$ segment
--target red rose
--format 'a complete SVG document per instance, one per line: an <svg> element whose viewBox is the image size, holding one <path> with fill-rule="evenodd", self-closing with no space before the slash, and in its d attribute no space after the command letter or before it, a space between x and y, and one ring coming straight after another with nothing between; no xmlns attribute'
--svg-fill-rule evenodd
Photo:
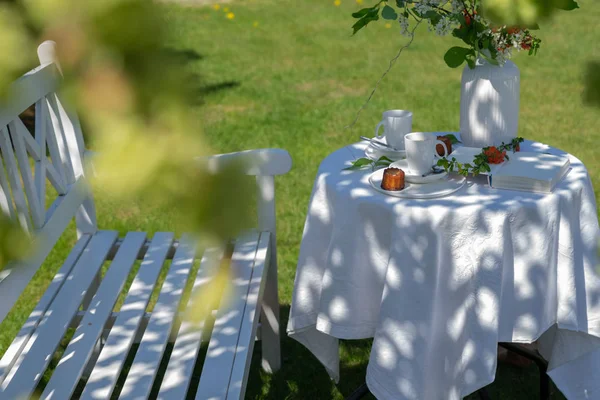
<svg viewBox="0 0 600 400"><path fill-rule="evenodd" d="M502 151L498 150L496 146L490 146L492 147L485 148L484 151L484 155L485 155L487 159L489 164L499 164L505 161L506 151Z"/></svg>
<svg viewBox="0 0 600 400"><path fill-rule="evenodd" d="M467 10L463 10L463 13L465 20L467 26L470 26L472 21L472 17ZM475 13L476 15L476 12Z"/></svg>

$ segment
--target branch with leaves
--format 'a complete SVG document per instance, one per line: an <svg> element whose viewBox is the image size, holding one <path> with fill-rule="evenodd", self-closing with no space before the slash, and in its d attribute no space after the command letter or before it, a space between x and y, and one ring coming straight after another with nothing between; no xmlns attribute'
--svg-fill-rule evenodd
<svg viewBox="0 0 600 400"><path fill-rule="evenodd" d="M343 169L345 170L357 170L369 167L374 171L376 169L389 166L393 161L387 157L383 156L375 160L364 157L365 158L360 158L352 162L352 165L349 167Z"/></svg>
<svg viewBox="0 0 600 400"><path fill-rule="evenodd" d="M525 140L521 137L517 137L509 143L505 144L504 141L499 147L493 146L483 148L481 153L476 155L471 163L459 163L454 156L450 159L443 157L438 160L437 165L443 168L448 172L456 172L462 176L466 176L472 174L475 176L481 173L489 172L491 171L490 164L498 164L510 159L506 153L509 151L515 152L520 151L520 144Z"/></svg>
<svg viewBox="0 0 600 400"><path fill-rule="evenodd" d="M540 28L535 21L521 21L511 26L493 20L495 7L488 13L483 0L380 0L375 5L359 10L351 15L358 20L352 26L354 35L372 22L381 19L398 21L402 34L408 36L411 18L418 22L427 21L430 30L441 36L451 34L465 43L467 47L454 46L447 51L444 57L445 63L453 69L466 62L473 69L477 59L481 58L494 65L501 65L509 59L514 51L526 51L531 55L536 55L542 41L530 32ZM576 0L551 0L553 8L565 10L572 10L578 8Z"/></svg>

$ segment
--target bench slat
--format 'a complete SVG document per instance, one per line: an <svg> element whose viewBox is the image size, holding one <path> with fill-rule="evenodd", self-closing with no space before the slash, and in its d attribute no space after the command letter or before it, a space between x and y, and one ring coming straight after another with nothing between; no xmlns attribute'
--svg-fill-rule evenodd
<svg viewBox="0 0 600 400"><path fill-rule="evenodd" d="M8 183L8 179L4 168L4 164L2 155L0 153L0 207L4 213L10 216L13 220L16 216L12 200L10 188Z"/></svg>
<svg viewBox="0 0 600 400"><path fill-rule="evenodd" d="M40 203L30 166L24 136L31 136L19 118L9 123L10 134L18 162L19 169L21 173L21 177L35 229L40 229L44 222L44 216L43 203Z"/></svg>
<svg viewBox="0 0 600 400"><path fill-rule="evenodd" d="M267 232L262 232L259 242L249 290L246 300L246 305L243 318L242 325L239 332L239 337L235 353L235 359L228 388L227 399L243 399L245 394L247 380L253 351L260 313L260 304L265 288L266 277L269 266L270 250L270 234Z"/></svg>
<svg viewBox="0 0 600 400"><path fill-rule="evenodd" d="M130 288L124 303L120 310L119 315L108 336L80 398L85 399L107 399L111 397L117 380L120 374L127 356L143 317L151 295L168 252L173 242L173 233L158 232L154 236L139 270Z"/></svg>
<svg viewBox="0 0 600 400"><path fill-rule="evenodd" d="M196 240L190 236L184 235L180 241L180 244L172 261L170 269L163 284L156 304L152 312L151 318L147 326L132 364L120 395L120 399L136 399L145 400L149 395L165 349L179 306L182 295L194 260L196 249Z"/></svg>
<svg viewBox="0 0 600 400"><path fill-rule="evenodd" d="M8 94L8 101L4 101L0 110L0 126L6 125L39 99L43 97L50 92L56 90L59 84L59 73L55 64L48 64L37 68L29 72L19 79L9 88Z"/></svg>
<svg viewBox="0 0 600 400"><path fill-rule="evenodd" d="M98 273L118 235L117 231L100 231L94 235L59 292L47 311L38 328L28 342L19 359L1 386L4 390L0 395L1 399L27 398L31 395L53 355L72 319L76 313L91 283Z"/></svg>
<svg viewBox="0 0 600 400"><path fill-rule="evenodd" d="M65 131L61 117L61 116L54 93L51 93L46 96L48 113L50 117L49 126L52 130L51 136L53 140L53 146L55 142L58 148L58 150L61 170L65 179L66 184L72 184L75 180L75 174L73 168L71 157L69 151L70 147L65 136Z"/></svg>
<svg viewBox="0 0 600 400"><path fill-rule="evenodd" d="M6 166L12 190L13 198L16 206L17 214L17 218L22 227L32 233L32 224L22 187L15 156L12 149L12 143L9 136L7 128L0 128L0 147Z"/></svg>
<svg viewBox="0 0 600 400"><path fill-rule="evenodd" d="M197 400L206 399L222 399L226 398L229 383L235 358L235 353L246 304L259 237L259 233L251 233L239 239L235 245L231 263L232 283L232 292L230 298L223 297L218 311L203 367L196 398Z"/></svg>
<svg viewBox="0 0 600 400"><path fill-rule="evenodd" d="M40 204L42 205L43 210L45 210L46 198L46 166L48 162L46 155L47 155L46 150L47 149L46 142L46 115L38 100L35 104L35 123L34 127L35 131L35 137L34 139L39 148L40 156L35 162L35 183Z"/></svg>
<svg viewBox="0 0 600 400"><path fill-rule="evenodd" d="M191 322L196 318L185 317L179 329L167 368L164 375L158 398L163 400L178 399L185 399L202 340L203 329L207 318L204 318L198 323ZM196 295L213 283L213 279L219 268L224 252L224 248L212 248L205 251L194 283L188 304L188 310ZM211 305L207 303L194 305L194 311L203 316L209 315Z"/></svg>
<svg viewBox="0 0 600 400"><path fill-rule="evenodd" d="M41 397L45 399L66 399L70 398L102 332L141 248L145 241L146 234L142 232L129 232L123 241L101 284L93 298L90 305L64 353Z"/></svg>
<svg viewBox="0 0 600 400"><path fill-rule="evenodd" d="M21 294L53 248L72 219L74 210L82 204L88 194L87 184L84 179L79 179L75 184L71 186L69 192L64 196L60 196L55 203L44 227L34 238L32 246L36 251L31 254L30 258L11 262L0 272L0 293L2 293L2 301L0 301L0 323L6 317Z"/></svg>
<svg viewBox="0 0 600 400"><path fill-rule="evenodd" d="M48 102L45 96L36 103L36 114L40 110L43 117L44 128L46 131L46 136L48 151L56 174L50 173L49 178L59 194L63 194L66 190L66 185L67 181L63 165L61 159L61 153L59 149L58 142L54 129L56 129L50 117L50 112Z"/></svg>
<svg viewBox="0 0 600 400"><path fill-rule="evenodd" d="M0 361L0 384L2 382L14 364L29 339L38 325L44 314L62 286L66 278L70 273L73 267L79 259L90 239L92 235L82 235L75 245L59 270L56 274L38 303L13 341L5 353Z"/></svg>

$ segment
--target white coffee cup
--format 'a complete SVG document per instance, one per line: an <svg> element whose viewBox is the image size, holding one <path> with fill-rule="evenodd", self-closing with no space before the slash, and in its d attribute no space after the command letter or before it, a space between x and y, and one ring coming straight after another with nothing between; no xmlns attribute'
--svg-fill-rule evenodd
<svg viewBox="0 0 600 400"><path fill-rule="evenodd" d="M432 133L418 132L412 132L404 136L407 162L411 173L421 175L425 175L431 172L435 159L439 157L436 150L436 145L441 144L444 149L444 157L448 156L448 150L445 143L437 139L436 135Z"/></svg>
<svg viewBox="0 0 600 400"><path fill-rule="evenodd" d="M399 150L404 150L404 136L408 133L412 131L412 112L403 110L391 110L383 112L382 122L379 122L375 129L375 138L382 139L385 135L386 143L389 145ZM384 136L379 136L379 130L382 125L384 126Z"/></svg>

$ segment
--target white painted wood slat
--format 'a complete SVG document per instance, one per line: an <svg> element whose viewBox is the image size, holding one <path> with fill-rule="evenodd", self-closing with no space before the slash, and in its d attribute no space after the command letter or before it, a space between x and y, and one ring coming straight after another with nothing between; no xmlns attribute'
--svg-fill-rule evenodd
<svg viewBox="0 0 600 400"><path fill-rule="evenodd" d="M139 270L129 290L124 303L97 360L81 396L80 399L107 399L111 397L117 380L120 374L127 356L143 317L152 292L168 252L173 242L173 234L160 232L155 234Z"/></svg>
<svg viewBox="0 0 600 400"><path fill-rule="evenodd" d="M146 234L142 232L129 232L124 239L117 253L81 321L56 368L41 397L43 399L66 399L70 398L102 332L135 261L145 241Z"/></svg>
<svg viewBox="0 0 600 400"><path fill-rule="evenodd" d="M30 232L32 231L32 224L22 187L15 157L12 149L12 145L7 128L2 128L0 131L0 147L6 166L12 190L13 197L17 211L17 219L23 228Z"/></svg>
<svg viewBox="0 0 600 400"><path fill-rule="evenodd" d="M235 353L235 359L228 388L227 399L231 400L235 399L239 400L244 398L250 366L260 314L260 303L265 289L266 277L269 266L270 254L270 234L266 232L261 233L256 255L248 294L245 300L246 304L242 324L239 333L239 337Z"/></svg>
<svg viewBox="0 0 600 400"><path fill-rule="evenodd" d="M52 357L70 322L75 315L91 283L100 269L117 237L118 233L114 231L101 231L94 235L52 303L46 312L39 326L30 339L15 365L1 385L0 399L7 399L27 398L31 395Z"/></svg>
<svg viewBox="0 0 600 400"><path fill-rule="evenodd" d="M48 64L37 68L29 72L15 82L8 90L8 97L3 103L0 109L0 126L4 126L19 115L39 99L56 90L59 83L59 74L55 64Z"/></svg>
<svg viewBox="0 0 600 400"><path fill-rule="evenodd" d="M24 141L25 147L29 153L30 156L36 161L40 160L41 156L41 150L39 145L24 124L20 117L16 117L11 123L16 125L18 131L22 136Z"/></svg>
<svg viewBox="0 0 600 400"><path fill-rule="evenodd" d="M75 113L69 113L65 108L55 92L47 96L52 106L60 118L63 130L62 130L73 170L74 175L74 179L76 179L84 173L83 165L82 161L84 152L84 148L79 147L83 145L83 139L79 137L81 133L76 130L80 127Z"/></svg>
<svg viewBox="0 0 600 400"><path fill-rule="evenodd" d="M285 174L291 169L292 163L291 157L287 151L282 149L257 149L250 150L197 158L201 166L205 166L211 173L217 173L222 171L232 165L237 165L242 166L242 168L247 175L260 176L273 176Z"/></svg>
<svg viewBox="0 0 600 400"><path fill-rule="evenodd" d="M261 331L262 337L261 349L262 361L261 363L263 370L269 373L273 373L281 368L280 329L277 266L276 216L275 199L275 184L273 176L257 176L256 179L258 187L257 205L258 213L258 227L261 232L270 232L271 250L267 280L264 295L262 301Z"/></svg>
<svg viewBox="0 0 600 400"><path fill-rule="evenodd" d="M15 218L15 212L9 184L8 183L8 179L5 171L3 158L0 154L0 206L3 212L8 215L13 219Z"/></svg>
<svg viewBox="0 0 600 400"><path fill-rule="evenodd" d="M72 163L72 158L69 152L69 144L65 136L63 121L57 103L55 95L52 93L46 97L51 124L53 137L56 139L60 156L60 159L65 176L67 185L75 182L75 175Z"/></svg>
<svg viewBox="0 0 600 400"><path fill-rule="evenodd" d="M202 340L203 331L206 319L202 319L199 323L195 323L189 318L196 319L192 316L186 316L179 329L166 371L163 378L158 398L163 400L178 399L185 399ZM212 281L219 268L224 252L224 248L212 248L206 250L202 258L201 263L192 288L192 292L188 304L188 308L199 293L213 283ZM196 305L194 310L204 316L209 315L211 304L205 303ZM190 313L189 308L185 314Z"/></svg>
<svg viewBox="0 0 600 400"><path fill-rule="evenodd" d="M59 270L56 274L38 303L13 341L4 354L0 362L0 383L2 383L7 374L14 364L24 347L36 328L67 277L78 260L92 235L83 235L77 242Z"/></svg>
<svg viewBox="0 0 600 400"><path fill-rule="evenodd" d="M75 212L86 196L88 188L84 179L79 179L70 189L66 195L58 198L44 227L34 238L32 248L37 250L26 260L10 262L0 273L0 293L2 293L2 300L0 304L0 323L4 319L15 303L24 289L53 248L73 217Z"/></svg>
<svg viewBox="0 0 600 400"><path fill-rule="evenodd" d="M259 233L250 233L238 239L234 248L231 263L232 285L232 298L223 298L218 311L203 367L200 381L196 395L196 400L219 399L226 399L228 387L232 372L240 329L242 324L250 282L252 278L252 272L259 239Z"/></svg>
<svg viewBox="0 0 600 400"><path fill-rule="evenodd" d="M148 398L174 323L186 283L195 257L196 247L196 240L189 235L184 235L180 241L179 246L173 259L168 273L162 286L160 293L132 364L120 394L120 399L137 400L144 400Z"/></svg>
<svg viewBox="0 0 600 400"><path fill-rule="evenodd" d="M44 222L44 215L43 206L40 202L34 183L33 175L31 170L24 140L24 136L29 134L22 122L18 118L9 123L9 128L19 167L23 184L27 198L29 207L34 225L36 229L40 229Z"/></svg>
<svg viewBox="0 0 600 400"><path fill-rule="evenodd" d="M46 197L45 199L46 191L46 165L48 162L46 155L46 130L47 124L46 120L47 116L42 107L40 101L35 103L35 140L39 148L40 156L35 163L35 184L40 204L42 204L43 211L45 209Z"/></svg>
<svg viewBox="0 0 600 400"><path fill-rule="evenodd" d="M54 131L55 127L51 118L47 99L44 96L36 105L36 109L37 111L38 104L43 113L46 132L46 141L53 166L58 176L48 175L52 183L59 193L61 192L60 188L65 188L67 181L65 171L62 163L61 152L58 145L57 134L60 135L60 131ZM52 181L53 178L56 181Z"/></svg>
<svg viewBox="0 0 600 400"><path fill-rule="evenodd" d="M52 164L47 162L47 159L44 164L47 174L46 176L56 190L59 195L63 195L66 194L66 188L60 175Z"/></svg>

